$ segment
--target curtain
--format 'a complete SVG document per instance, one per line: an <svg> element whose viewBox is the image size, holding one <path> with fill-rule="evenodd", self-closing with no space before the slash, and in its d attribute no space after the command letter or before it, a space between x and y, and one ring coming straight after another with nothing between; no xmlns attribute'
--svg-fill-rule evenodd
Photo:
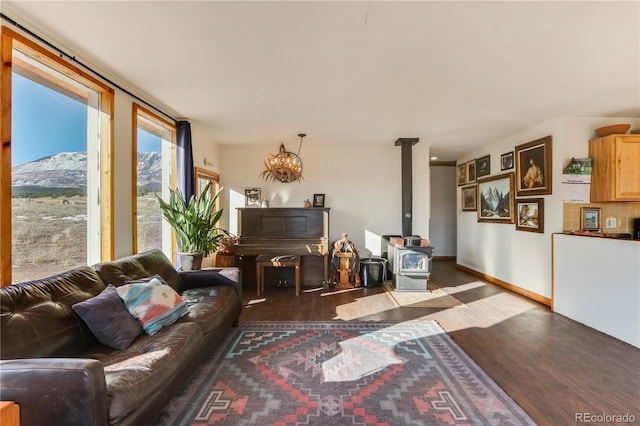
<svg viewBox="0 0 640 426"><path fill-rule="evenodd" d="M195 192L195 185L194 168L192 150L192 142L190 124L188 121L176 121L177 141L176 164L178 188L182 193L187 201ZM176 269L181 270L181 265L179 256L176 252L174 262Z"/></svg>
<svg viewBox="0 0 640 426"><path fill-rule="evenodd" d="M177 164L177 177L179 189L187 201L195 192L195 188L194 167L192 151L192 144L190 124L188 121L176 121L177 137L177 152L176 156Z"/></svg>

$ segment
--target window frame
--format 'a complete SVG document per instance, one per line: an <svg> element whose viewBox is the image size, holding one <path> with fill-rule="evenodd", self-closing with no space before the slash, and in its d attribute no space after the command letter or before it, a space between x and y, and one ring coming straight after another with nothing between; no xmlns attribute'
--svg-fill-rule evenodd
<svg viewBox="0 0 640 426"><path fill-rule="evenodd" d="M97 124L100 134L100 169L99 173L100 201L100 257L102 261L114 260L114 231L113 220L114 214L113 199L114 195L113 174L113 133L114 89L103 83L86 72L64 60L59 56L23 35L2 25L0 31L0 144L0 230L12 230L11 192L11 134L12 75L14 66L13 52L14 48L32 57L47 66L86 86L98 94L99 110L99 119ZM0 287L12 285L12 232L2 232L0 239ZM63 89L69 89L69 85L63 85ZM44 73L38 75L45 78ZM14 64L19 66L19 60Z"/></svg>
<svg viewBox="0 0 640 426"><path fill-rule="evenodd" d="M138 245L137 226L138 222L137 193L137 146L138 148L137 134L139 123L138 117L141 116L169 132L172 146L170 162L171 166L170 174L171 188L177 187L176 170L176 149L177 131L175 123L168 120L153 112L141 105L134 102L132 108L132 149L131 153L132 165L131 199L132 207L132 253L138 253ZM176 246L175 239L172 230L171 239L171 253L173 258ZM154 134L156 134L155 129L141 126L142 129Z"/></svg>

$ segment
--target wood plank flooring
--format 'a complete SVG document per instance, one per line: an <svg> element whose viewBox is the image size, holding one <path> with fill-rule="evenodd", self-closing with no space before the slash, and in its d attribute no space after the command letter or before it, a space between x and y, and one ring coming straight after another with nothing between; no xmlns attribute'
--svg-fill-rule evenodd
<svg viewBox="0 0 640 426"><path fill-rule="evenodd" d="M540 425L553 426L575 424L578 413L594 415L634 415L636 422L640 422L640 349L634 347L555 313L545 306L457 269L453 260L440 260L433 263L432 282L446 294L424 303L399 305L381 286L339 291L307 288L296 298L294 285L287 288L267 287L261 299L256 298L255 283L244 283L244 307L240 321L319 321L333 320L352 321L435 319L470 357Z"/></svg>

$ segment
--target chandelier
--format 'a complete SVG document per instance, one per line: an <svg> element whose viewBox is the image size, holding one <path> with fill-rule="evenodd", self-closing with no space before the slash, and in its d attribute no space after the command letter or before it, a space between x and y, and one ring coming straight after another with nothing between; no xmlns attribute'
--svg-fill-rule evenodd
<svg viewBox="0 0 640 426"><path fill-rule="evenodd" d="M280 144L278 155L269 154L268 158L264 163L266 168L259 176L267 181L278 181L284 183L288 183L296 181L300 182L303 178L302 173L302 162L299 156L303 138L307 135L302 133L297 135L300 137L300 144L297 153L287 152L283 143Z"/></svg>

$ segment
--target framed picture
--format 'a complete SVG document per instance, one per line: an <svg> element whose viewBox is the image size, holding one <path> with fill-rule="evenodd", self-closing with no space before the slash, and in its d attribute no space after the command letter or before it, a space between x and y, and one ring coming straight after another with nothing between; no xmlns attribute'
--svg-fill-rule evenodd
<svg viewBox="0 0 640 426"><path fill-rule="evenodd" d="M501 155L501 171L512 169L514 166L514 153L512 150L511 152L505 153Z"/></svg>
<svg viewBox="0 0 640 426"><path fill-rule="evenodd" d="M490 155L487 155L476 160L476 174L477 178L481 177L482 176L486 176L490 174Z"/></svg>
<svg viewBox="0 0 640 426"><path fill-rule="evenodd" d="M462 211L477 211L477 185L471 185L473 186L463 187L461 193L461 199Z"/></svg>
<svg viewBox="0 0 640 426"><path fill-rule="evenodd" d="M457 167L457 175L456 177L458 186L464 185L466 182L466 163L462 163L464 164L458 164Z"/></svg>
<svg viewBox="0 0 640 426"><path fill-rule="evenodd" d="M601 228L601 208L587 207L581 207L581 226L582 230L599 231Z"/></svg>
<svg viewBox="0 0 640 426"><path fill-rule="evenodd" d="M544 233L544 198L530 198L528 199L517 199L516 202L516 228L517 230L541 233Z"/></svg>
<svg viewBox="0 0 640 426"><path fill-rule="evenodd" d="M552 145L552 137L548 136L543 138L524 144L515 147L516 175L517 182L516 187L516 194L518 197L522 196L552 194L552 157L551 153Z"/></svg>
<svg viewBox="0 0 640 426"><path fill-rule="evenodd" d="M482 179L478 179L478 191L477 195L478 199L478 222L487 222L511 224L514 223L513 195L514 191L514 177L513 173L507 173Z"/></svg>
<svg viewBox="0 0 640 426"><path fill-rule="evenodd" d="M314 194L313 199L313 207L324 207L325 199L325 194Z"/></svg>
<svg viewBox="0 0 640 426"><path fill-rule="evenodd" d="M245 207L260 207L261 197L261 188L245 188Z"/></svg>
<svg viewBox="0 0 640 426"><path fill-rule="evenodd" d="M472 160L466 163L466 181L467 183L471 183L475 182L476 178L476 173L475 164L476 166L475 160Z"/></svg>

